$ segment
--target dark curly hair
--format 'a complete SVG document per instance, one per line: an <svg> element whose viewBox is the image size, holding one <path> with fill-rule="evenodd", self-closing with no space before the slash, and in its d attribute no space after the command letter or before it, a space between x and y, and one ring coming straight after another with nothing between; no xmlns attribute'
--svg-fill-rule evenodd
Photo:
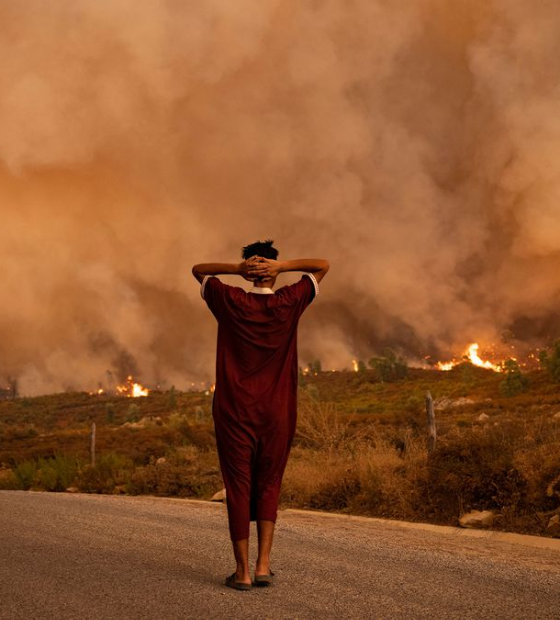
<svg viewBox="0 0 560 620"><path fill-rule="evenodd" d="M276 260L279 254L278 250L273 247L273 240L267 240L263 242L258 241L242 248L242 258L245 260L256 255L266 258Z"/></svg>

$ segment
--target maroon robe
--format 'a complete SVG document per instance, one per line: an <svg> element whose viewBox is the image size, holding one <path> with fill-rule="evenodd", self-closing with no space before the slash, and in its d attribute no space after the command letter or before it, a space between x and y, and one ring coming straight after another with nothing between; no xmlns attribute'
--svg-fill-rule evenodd
<svg viewBox="0 0 560 620"><path fill-rule="evenodd" d="M248 538L250 520L276 520L281 483L296 427L298 374L297 329L299 318L318 292L318 284L313 274L304 274L298 282L284 286L269 294L248 292L240 287L227 285L214 276L206 276L201 285L201 295L218 321L216 380L212 409L218 454L226 492L230 536L233 541Z"/></svg>

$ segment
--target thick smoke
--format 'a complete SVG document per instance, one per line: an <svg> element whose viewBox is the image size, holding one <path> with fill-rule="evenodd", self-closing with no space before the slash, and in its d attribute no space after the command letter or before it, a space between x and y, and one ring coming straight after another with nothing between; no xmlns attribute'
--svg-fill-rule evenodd
<svg viewBox="0 0 560 620"><path fill-rule="evenodd" d="M556 334L560 289L560 3L523 0L369 0L152 2L148 0L60 0L56 2L5 0L0 4L0 376L18 376L23 394L95 388L98 383L132 372L146 384L188 388L191 381L213 380L216 325L189 270L196 262L240 260L241 247L260 238L274 238L281 258L326 257L332 264L317 301L301 319L300 362L319 357L325 368L350 366L351 357L367 357L389 344L419 358L429 353L452 354L472 340L500 342L505 334L534 344ZM281 275L276 286L295 281L300 274ZM229 275L224 281L247 288L249 283Z"/></svg>

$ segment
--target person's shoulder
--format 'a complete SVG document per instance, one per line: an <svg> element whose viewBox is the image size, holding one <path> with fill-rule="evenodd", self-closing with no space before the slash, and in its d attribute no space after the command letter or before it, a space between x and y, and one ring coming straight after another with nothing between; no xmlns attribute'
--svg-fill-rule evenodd
<svg viewBox="0 0 560 620"><path fill-rule="evenodd" d="M241 293L245 294L246 292L242 287L235 285L231 285L221 280L216 276L206 276L201 285L204 284L204 280L206 280L206 285L210 284L210 285L230 293L240 294ZM208 278L208 280L205 279Z"/></svg>
<svg viewBox="0 0 560 620"><path fill-rule="evenodd" d="M300 279L294 283L280 287L276 292L276 295L283 298L290 299L294 297L298 297L306 291L311 290L311 299L315 298L319 292L319 285L315 277L310 273L304 273Z"/></svg>
<svg viewBox="0 0 560 620"><path fill-rule="evenodd" d="M224 291L228 288L233 288L227 284L220 280L217 276L213 275L206 275L203 279L200 286L200 292L203 299L206 291L211 289L217 291Z"/></svg>

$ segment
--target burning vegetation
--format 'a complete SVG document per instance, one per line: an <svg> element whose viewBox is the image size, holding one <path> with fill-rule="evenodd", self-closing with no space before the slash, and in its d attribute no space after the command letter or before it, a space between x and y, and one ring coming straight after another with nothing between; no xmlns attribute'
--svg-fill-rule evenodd
<svg viewBox="0 0 560 620"><path fill-rule="evenodd" d="M459 360L454 359L447 362L439 362L435 365L439 370L446 371L450 370L458 364L462 362L467 361L476 366L492 370L496 372L503 372L503 363L497 364L489 360L483 360L479 354L480 346L476 342L469 345L462 358Z"/></svg>
<svg viewBox="0 0 560 620"><path fill-rule="evenodd" d="M148 388L144 388L141 384L134 382L132 376L128 375L126 384L117 386L117 390L119 394L129 397L136 397L147 396L149 392Z"/></svg>
<svg viewBox="0 0 560 620"><path fill-rule="evenodd" d="M128 397L135 398L149 395L149 389L136 382L130 374L123 384L116 385L113 394ZM105 388L100 387L95 391L90 391L89 394L92 395L96 394L99 395L111 394Z"/></svg>

